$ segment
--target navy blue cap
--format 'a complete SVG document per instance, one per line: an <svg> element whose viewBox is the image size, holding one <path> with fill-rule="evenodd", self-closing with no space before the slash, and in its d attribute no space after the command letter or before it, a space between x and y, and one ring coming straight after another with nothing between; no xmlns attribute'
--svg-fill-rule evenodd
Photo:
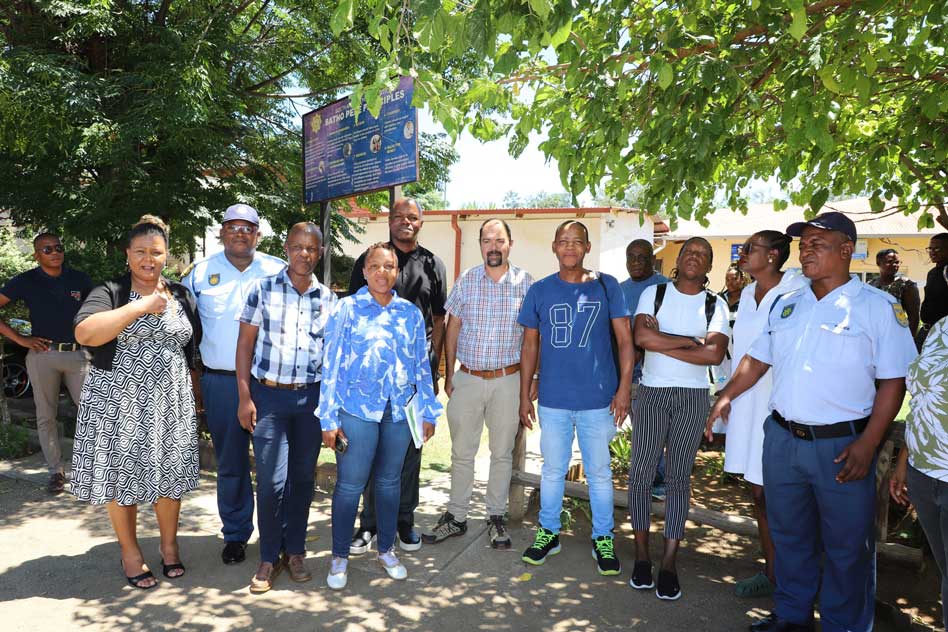
<svg viewBox="0 0 948 632"><path fill-rule="evenodd" d="M796 222L787 227L786 234L792 237L800 237L805 227L810 226L821 229L826 230L838 231L844 234L854 243L857 239L857 232L854 222L842 213L836 212L830 212L821 214L810 220L805 222Z"/></svg>

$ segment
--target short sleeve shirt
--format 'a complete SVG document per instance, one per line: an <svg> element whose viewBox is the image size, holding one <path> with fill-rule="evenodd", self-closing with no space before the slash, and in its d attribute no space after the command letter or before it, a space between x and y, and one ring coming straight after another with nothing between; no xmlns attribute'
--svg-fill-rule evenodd
<svg viewBox="0 0 948 632"><path fill-rule="evenodd" d="M33 337L37 336L61 343L76 343L73 328L73 321L83 301L93 287L92 281L87 274L71 268L63 267L61 274L55 277L48 275L39 266L12 278L0 289L0 293L13 302L21 300L26 304L29 311Z"/></svg>
<svg viewBox="0 0 948 632"><path fill-rule="evenodd" d="M907 379L907 390L911 397L909 415L906 421L906 441L912 466L924 473L941 481L948 482L948 391L945 387L948 382L948 318L943 318L935 324L926 339L920 354L910 366Z"/></svg>
<svg viewBox="0 0 948 632"><path fill-rule="evenodd" d="M809 286L785 295L775 302L765 329L751 345L749 355L772 367L774 383L770 405L785 418L812 425L824 425L864 418L871 413L876 393L875 379L905 378L910 363L917 355L904 311L891 296L854 278L818 300Z"/></svg>
<svg viewBox="0 0 948 632"><path fill-rule="evenodd" d="M579 283L567 283L555 273L531 285L525 297L518 320L522 326L539 330L540 339L539 404L545 407L569 410L593 410L608 407L618 387L618 378L611 344L611 319L629 317L618 281L612 276L603 274L600 279Z"/></svg>
<svg viewBox="0 0 948 632"><path fill-rule="evenodd" d="M248 295L259 279L279 273L286 264L280 259L257 251L250 265L241 272L230 262L222 251L197 262L181 282L195 295L204 335L199 347L203 363L206 368L231 371L235 370L236 345L239 331L239 316L244 307Z"/></svg>
<svg viewBox="0 0 948 632"><path fill-rule="evenodd" d="M517 320L524 297L534 280L527 272L511 264L497 283L487 275L484 265L476 266L464 272L454 285L446 303L446 311L461 321L458 341L457 356L461 364L471 369L480 371L497 369L519 363L523 331Z"/></svg>
<svg viewBox="0 0 948 632"><path fill-rule="evenodd" d="M705 307L707 294L703 291L695 295L683 294L676 289L674 283L669 283L657 317L660 332L669 334L704 338L710 333L722 333L730 337L729 314L727 303L719 296L715 296L715 306L711 321L708 323ZM687 363L659 352L645 351L641 384L653 387L709 388L708 366ZM636 316L640 314L653 315L656 295L656 286L648 288L642 293L636 311Z"/></svg>
<svg viewBox="0 0 948 632"><path fill-rule="evenodd" d="M394 288L398 296L416 305L424 317L426 336L430 348L434 317L446 315L445 305L447 294L447 279L445 267L441 259L420 245L410 253L406 253L395 247L399 265L399 273ZM350 279L349 292L352 294L367 284L363 274L364 253L355 262ZM433 361L433 355L429 348L429 358Z"/></svg>

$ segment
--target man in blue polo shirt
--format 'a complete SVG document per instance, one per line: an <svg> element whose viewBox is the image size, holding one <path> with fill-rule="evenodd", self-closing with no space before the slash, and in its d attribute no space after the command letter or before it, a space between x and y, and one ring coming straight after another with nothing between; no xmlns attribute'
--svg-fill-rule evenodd
<svg viewBox="0 0 948 632"><path fill-rule="evenodd" d="M65 383L74 402L78 403L89 365L73 335L73 320L82 302L92 287L92 280L84 273L64 266L65 250L59 237L50 233L42 233L33 240L34 256L38 266L11 279L0 290L0 307L19 300L24 301L28 307L32 328L32 336L23 336L0 320L0 334L29 350L26 360L27 371L31 381L36 412L37 432L50 474L47 491L56 495L64 490L65 478L58 436L57 410L61 383Z"/></svg>
<svg viewBox="0 0 948 632"><path fill-rule="evenodd" d="M256 209L245 204L234 204L226 210L219 233L224 250L197 262L182 281L195 295L204 333L200 346L203 368L200 385L208 426L214 446L218 466L217 498L225 544L221 557L226 565L244 561L246 544L253 531L254 498L250 475L249 456L250 434L240 427L237 416L238 397L235 362L239 325L238 317L242 311L249 293L259 279L281 272L285 265L281 259L257 251L259 219Z"/></svg>
<svg viewBox="0 0 948 632"><path fill-rule="evenodd" d="M552 247L559 263L559 271L531 285L524 299L518 321L525 328L521 355L520 422L531 429L535 416L530 393L539 354L539 407L542 465L539 525L534 542L521 556L524 562L538 566L560 550L559 536L565 477L569 464L574 433L578 440L589 488L592 517L592 554L601 575L617 575L622 569L614 550L613 531L614 497L608 445L629 412L634 358L632 334L622 293L615 278L585 269L582 263L591 246L586 227L578 221L566 221L558 227ZM619 367L616 363L610 334L615 336Z"/></svg>

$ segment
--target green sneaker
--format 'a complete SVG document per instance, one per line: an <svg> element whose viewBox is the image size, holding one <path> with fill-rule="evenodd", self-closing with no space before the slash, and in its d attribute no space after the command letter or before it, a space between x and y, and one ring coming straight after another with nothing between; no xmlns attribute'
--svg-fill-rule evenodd
<svg viewBox="0 0 948 632"><path fill-rule="evenodd" d="M621 565L614 551L614 539L609 536L601 536L593 540L592 556L597 562L598 571L600 575L611 576L620 574L621 570Z"/></svg>
<svg viewBox="0 0 948 632"><path fill-rule="evenodd" d="M548 556L558 554L560 551L559 536L551 531L541 527L537 531L534 542L523 554L521 559L525 562L532 565L542 565Z"/></svg>

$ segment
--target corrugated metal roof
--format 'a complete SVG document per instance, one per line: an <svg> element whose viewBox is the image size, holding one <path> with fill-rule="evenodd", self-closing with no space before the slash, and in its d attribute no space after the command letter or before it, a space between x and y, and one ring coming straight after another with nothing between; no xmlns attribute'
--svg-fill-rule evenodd
<svg viewBox="0 0 948 632"><path fill-rule="evenodd" d="M783 211L774 211L772 203L749 205L747 215L728 209L720 209L705 218L710 224L707 228L693 220L679 220L676 228L665 236L669 239L684 239L692 236L715 237L746 237L758 231L768 229L783 230L792 223L804 220L804 208L792 206ZM943 227L919 230L917 226L918 215L906 216L900 211L884 211L878 214L872 214L868 198L856 198L848 200L826 203L821 212L837 211L844 213L854 221L860 238L930 235L945 231Z"/></svg>

